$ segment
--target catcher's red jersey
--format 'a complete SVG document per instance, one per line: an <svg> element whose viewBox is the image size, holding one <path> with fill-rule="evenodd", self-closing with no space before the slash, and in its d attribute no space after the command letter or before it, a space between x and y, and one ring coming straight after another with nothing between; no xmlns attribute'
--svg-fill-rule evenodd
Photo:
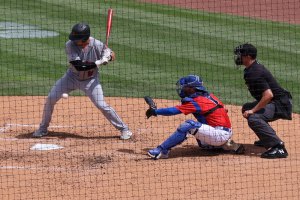
<svg viewBox="0 0 300 200"><path fill-rule="evenodd" d="M188 114L192 114L196 117L199 122L203 121L203 117L204 117L208 125L212 126L213 127L220 126L228 128L231 128L231 124L230 120L226 111L223 107L217 109L210 114L206 116L203 115L218 104L219 104L223 106L225 105L216 97L212 94L208 95L210 96L198 96L194 98L186 98L186 101L183 101L182 105L180 105L176 106L176 108L186 115Z"/></svg>

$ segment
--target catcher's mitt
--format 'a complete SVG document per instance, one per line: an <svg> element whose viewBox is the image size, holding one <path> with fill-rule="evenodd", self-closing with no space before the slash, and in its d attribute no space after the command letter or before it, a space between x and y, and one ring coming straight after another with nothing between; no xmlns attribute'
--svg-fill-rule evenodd
<svg viewBox="0 0 300 200"><path fill-rule="evenodd" d="M151 97L147 96L144 97L145 102L149 105L149 108L146 112L147 119L148 119L152 116L157 116L156 111L157 107L156 104Z"/></svg>

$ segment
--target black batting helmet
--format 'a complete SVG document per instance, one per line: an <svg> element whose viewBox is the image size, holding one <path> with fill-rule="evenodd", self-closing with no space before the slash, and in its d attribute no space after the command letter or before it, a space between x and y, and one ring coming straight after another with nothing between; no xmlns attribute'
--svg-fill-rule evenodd
<svg viewBox="0 0 300 200"><path fill-rule="evenodd" d="M69 35L69 39L72 41L79 41L77 40L87 41L89 39L90 35L90 28L88 24L84 23L77 23L79 24L75 24L72 28L72 30L70 34Z"/></svg>

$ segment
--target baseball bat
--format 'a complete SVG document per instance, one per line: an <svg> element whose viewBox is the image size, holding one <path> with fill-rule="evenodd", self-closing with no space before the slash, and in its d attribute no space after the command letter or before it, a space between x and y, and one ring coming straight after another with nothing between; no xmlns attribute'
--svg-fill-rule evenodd
<svg viewBox="0 0 300 200"><path fill-rule="evenodd" d="M108 11L107 20L106 35L106 46L108 46L108 38L109 40L112 24L112 20L113 12L112 8L109 8Z"/></svg>

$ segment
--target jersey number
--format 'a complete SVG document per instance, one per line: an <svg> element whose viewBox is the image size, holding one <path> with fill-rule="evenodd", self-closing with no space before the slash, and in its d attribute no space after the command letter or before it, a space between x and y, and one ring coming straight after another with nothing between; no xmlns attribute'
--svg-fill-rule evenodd
<svg viewBox="0 0 300 200"><path fill-rule="evenodd" d="M88 77L91 77L93 74L93 70L91 70L87 72Z"/></svg>

